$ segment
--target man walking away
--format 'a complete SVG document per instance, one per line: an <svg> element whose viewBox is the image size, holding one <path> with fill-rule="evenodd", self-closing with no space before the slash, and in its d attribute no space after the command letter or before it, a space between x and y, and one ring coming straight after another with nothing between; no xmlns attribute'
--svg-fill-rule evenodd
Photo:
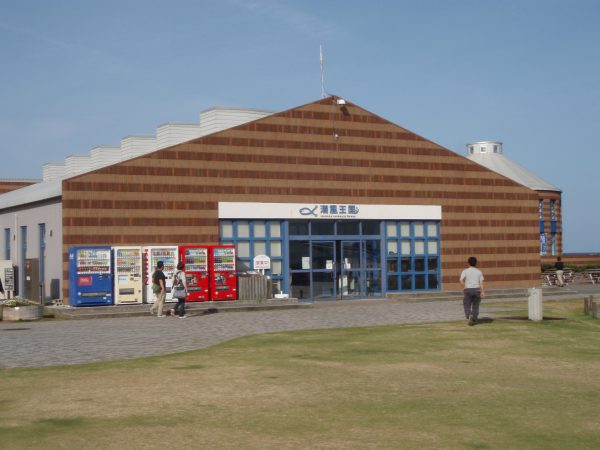
<svg viewBox="0 0 600 450"><path fill-rule="evenodd" d="M476 268L477 262L476 257L470 257L468 260L469 267L463 270L460 277L460 282L464 289L464 293L463 304L466 318L468 319L469 326L473 326L477 323L479 311L479 307L481 300L484 296L483 282L484 278L482 272Z"/></svg>

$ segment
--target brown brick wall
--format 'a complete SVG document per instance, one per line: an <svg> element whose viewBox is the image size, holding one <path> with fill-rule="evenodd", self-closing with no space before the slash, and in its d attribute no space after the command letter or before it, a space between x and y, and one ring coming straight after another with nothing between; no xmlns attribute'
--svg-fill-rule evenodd
<svg viewBox="0 0 600 450"><path fill-rule="evenodd" d="M0 180L0 194L1 194L25 187L36 183L38 181L18 181L4 180Z"/></svg>
<svg viewBox="0 0 600 450"><path fill-rule="evenodd" d="M88 244L185 244L218 242L218 201L380 204L442 205L441 242L443 289L459 289L457 279L469 256L476 255L490 287L530 286L539 283L538 194L352 104L347 104L348 115L343 114L330 97L323 100L169 148L68 180L63 183L64 281L67 290L67 254L69 245Z"/></svg>

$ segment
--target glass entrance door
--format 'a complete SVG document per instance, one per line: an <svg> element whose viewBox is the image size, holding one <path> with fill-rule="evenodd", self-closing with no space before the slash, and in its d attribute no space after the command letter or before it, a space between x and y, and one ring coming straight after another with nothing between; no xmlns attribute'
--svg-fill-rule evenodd
<svg viewBox="0 0 600 450"><path fill-rule="evenodd" d="M312 241L311 245L312 287L312 296L316 299L335 298L337 295L336 282L336 262L335 241Z"/></svg>
<svg viewBox="0 0 600 450"><path fill-rule="evenodd" d="M381 281L382 277L381 258L381 244L379 239L367 240L296 240L290 241L290 258L291 292L294 297L301 299L311 298L316 300L341 299L381 295Z"/></svg>
<svg viewBox="0 0 600 450"><path fill-rule="evenodd" d="M340 267L339 288L341 297L356 297L364 294L364 278L361 272L363 267L362 248L361 241L340 241L339 243L341 252L340 257Z"/></svg>

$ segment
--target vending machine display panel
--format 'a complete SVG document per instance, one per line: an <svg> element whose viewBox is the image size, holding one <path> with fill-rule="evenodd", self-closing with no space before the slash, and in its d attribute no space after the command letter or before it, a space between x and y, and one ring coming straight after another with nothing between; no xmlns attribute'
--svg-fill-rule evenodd
<svg viewBox="0 0 600 450"><path fill-rule="evenodd" d="M115 304L138 304L143 302L142 253L141 247L113 247L114 285L114 294Z"/></svg>
<svg viewBox="0 0 600 450"><path fill-rule="evenodd" d="M178 262L178 247L174 246L151 246L143 248L144 260L144 291L146 303L155 303L155 296L152 291L152 275L156 269L156 265L158 261L162 261L164 265L163 272L166 278L166 302L173 302L177 300L172 298L171 288L172 286L172 278Z"/></svg>
<svg viewBox="0 0 600 450"><path fill-rule="evenodd" d="M188 293L186 301L190 302L199 301L206 301L210 299L209 284L209 251L208 247L194 246L181 246L179 249L180 259L185 265L186 282Z"/></svg>
<svg viewBox="0 0 600 450"><path fill-rule="evenodd" d="M113 304L112 287L113 289L113 279L110 247L71 247L69 251L69 304L73 306L96 306L109 305Z"/></svg>
<svg viewBox="0 0 600 450"><path fill-rule="evenodd" d="M215 301L228 300L237 300L236 254L234 246L214 246L210 248L210 284L211 300Z"/></svg>

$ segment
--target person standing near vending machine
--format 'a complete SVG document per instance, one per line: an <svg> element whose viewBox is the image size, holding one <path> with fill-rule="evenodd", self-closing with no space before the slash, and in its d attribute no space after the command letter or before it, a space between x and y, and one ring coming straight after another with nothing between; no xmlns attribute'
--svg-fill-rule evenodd
<svg viewBox="0 0 600 450"><path fill-rule="evenodd" d="M178 315L179 318L185 318L185 301L188 293L187 288L185 272L183 270L185 266L183 262L179 262L177 266L177 271L173 274L172 286L173 298L176 298L178 302L175 308L174 313Z"/></svg>
<svg viewBox="0 0 600 450"><path fill-rule="evenodd" d="M157 287L157 292L155 292L156 298L155 302L150 309L150 314L152 315L156 313L157 317L164 317L163 308L165 300L166 294L166 277L163 272L164 265L163 261L158 261L157 264L156 269L152 276L152 282L160 288L160 291Z"/></svg>

